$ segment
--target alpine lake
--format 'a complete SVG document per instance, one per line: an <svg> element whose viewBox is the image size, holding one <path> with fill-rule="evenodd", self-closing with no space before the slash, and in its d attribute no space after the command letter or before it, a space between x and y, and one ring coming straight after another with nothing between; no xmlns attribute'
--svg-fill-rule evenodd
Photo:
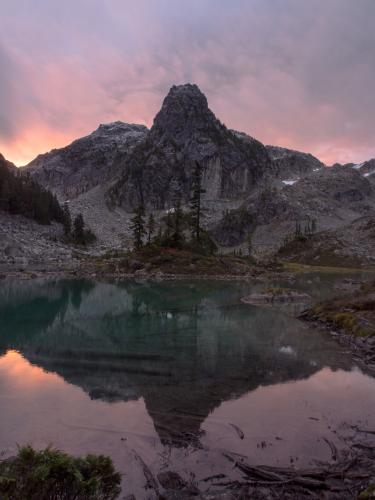
<svg viewBox="0 0 375 500"><path fill-rule="evenodd" d="M240 476L225 454L243 457L251 464L305 467L331 460L330 442L338 449L344 449L355 426L375 429L375 380L355 366L349 352L326 333L295 318L307 304L276 306L254 306L240 302L241 298L265 287L261 283L218 281L127 281L118 283L77 280L3 280L0 284L0 451L3 458L14 455L18 445L31 444L37 448L52 446L77 455L92 453L109 455L123 476L123 495L134 494L137 499L150 498L142 463L156 476L160 471L173 470L203 490L209 487L208 477L220 474L232 479ZM312 295L313 301L337 294L337 285L344 275L316 274L299 276L292 287Z"/></svg>

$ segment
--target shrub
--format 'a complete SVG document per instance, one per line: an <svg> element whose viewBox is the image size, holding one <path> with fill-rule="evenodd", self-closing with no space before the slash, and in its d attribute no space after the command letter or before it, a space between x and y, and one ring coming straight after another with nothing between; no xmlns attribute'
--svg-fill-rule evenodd
<svg viewBox="0 0 375 500"><path fill-rule="evenodd" d="M118 497L120 491L121 475L115 471L111 458L100 455L88 455L83 458L73 457L61 451L48 448L41 451L36 451L30 445L19 448L18 454L14 457L0 462L0 499L5 500L112 500Z"/></svg>

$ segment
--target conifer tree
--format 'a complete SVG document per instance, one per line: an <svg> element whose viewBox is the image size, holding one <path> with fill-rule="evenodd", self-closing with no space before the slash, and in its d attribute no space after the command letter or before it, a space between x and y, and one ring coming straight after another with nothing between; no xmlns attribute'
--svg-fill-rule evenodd
<svg viewBox="0 0 375 500"><path fill-rule="evenodd" d="M205 193L205 191L202 187L202 169L199 163L197 161L195 168L193 172L192 185L192 193L190 201L190 212L192 228L192 236L195 241L199 244L200 240L201 228L201 220L203 216L201 204L201 195Z"/></svg>
<svg viewBox="0 0 375 500"><path fill-rule="evenodd" d="M249 233L246 238L246 240L248 251L248 256L251 256L252 252L252 235L253 234Z"/></svg>
<svg viewBox="0 0 375 500"><path fill-rule="evenodd" d="M131 221L131 228L133 232L134 244L134 248L137 250L141 248L143 244L143 238L146 233L145 226L145 211L143 205L139 205L137 209L135 210L134 215Z"/></svg>
<svg viewBox="0 0 375 500"><path fill-rule="evenodd" d="M18 171L15 173L7 167L5 160L0 154L0 208L12 214L20 214L33 219L42 224L48 224L53 220L57 222L62 222L63 213L57 199L53 194L42 187L32 179L28 172L26 175Z"/></svg>
<svg viewBox="0 0 375 500"><path fill-rule="evenodd" d="M67 203L65 203L63 207L63 213L62 220L64 231L64 236L69 237L71 233L72 229L72 221L70 212L69 207Z"/></svg>
<svg viewBox="0 0 375 500"><path fill-rule="evenodd" d="M148 245L150 245L152 236L155 230L155 220L153 214L151 213L148 218L147 225L147 237Z"/></svg>
<svg viewBox="0 0 375 500"><path fill-rule="evenodd" d="M181 207L181 202L179 198L176 202L174 209L173 216L173 229L172 238L173 246L176 248L180 247L182 242L183 237L182 230L182 221L183 213Z"/></svg>
<svg viewBox="0 0 375 500"><path fill-rule="evenodd" d="M174 218L172 212L173 211L168 211L168 212L165 218L165 231L163 237L164 235L164 244L169 244L174 231Z"/></svg>
<svg viewBox="0 0 375 500"><path fill-rule="evenodd" d="M84 220L82 214L79 214L75 217L73 226L74 226L73 232L73 236L76 243L82 244L85 242L84 225Z"/></svg>

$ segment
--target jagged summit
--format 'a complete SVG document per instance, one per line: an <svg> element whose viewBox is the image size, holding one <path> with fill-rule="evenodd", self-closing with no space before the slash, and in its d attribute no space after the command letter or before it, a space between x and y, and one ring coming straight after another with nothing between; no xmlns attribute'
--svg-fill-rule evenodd
<svg viewBox="0 0 375 500"><path fill-rule="evenodd" d="M203 183L208 199L233 199L246 196L271 168L268 153L262 144L256 140L246 139L225 127L209 108L207 99L196 84L187 84L172 87L164 100L161 108L155 118L153 126L144 141L135 148L122 178L109 192L109 199L112 204L131 210L141 202L149 209L167 209L175 202L176 196L181 198L182 202L189 201L192 171L195 167L195 161L199 162L203 170Z"/></svg>
<svg viewBox="0 0 375 500"><path fill-rule="evenodd" d="M219 131L225 129L209 108L206 96L201 91L197 85L188 83L183 85L176 86L172 86L164 100L160 110L155 117L153 126L151 130L151 135L156 136L164 135L171 138L179 144L183 144L190 136L206 130L213 129Z"/></svg>
<svg viewBox="0 0 375 500"><path fill-rule="evenodd" d="M173 85L170 89L168 93L163 102L162 107L159 114L166 110L171 109L176 110L180 107L185 109L188 112L192 107L198 106L202 109L208 110L208 104L206 96L204 94L196 84L187 83L185 84L177 85Z"/></svg>

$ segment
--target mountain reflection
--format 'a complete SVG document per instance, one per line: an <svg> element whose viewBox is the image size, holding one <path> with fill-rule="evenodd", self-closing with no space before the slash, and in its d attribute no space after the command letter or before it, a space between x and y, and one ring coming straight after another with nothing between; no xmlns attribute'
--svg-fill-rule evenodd
<svg viewBox="0 0 375 500"><path fill-rule="evenodd" d="M0 355L10 350L18 350L32 363L48 371L56 372L68 382L80 387L93 398L111 402L144 398L147 410L162 441L182 445L199 439L201 424L212 411L224 401L238 397L260 386L292 381L308 377L324 367L347 369L351 367L350 361L331 340L309 330L306 326L276 310L251 307L240 303L239 298L249 292L249 286L220 283L125 283L118 285L79 281L46 281L2 284L0 292Z"/></svg>

